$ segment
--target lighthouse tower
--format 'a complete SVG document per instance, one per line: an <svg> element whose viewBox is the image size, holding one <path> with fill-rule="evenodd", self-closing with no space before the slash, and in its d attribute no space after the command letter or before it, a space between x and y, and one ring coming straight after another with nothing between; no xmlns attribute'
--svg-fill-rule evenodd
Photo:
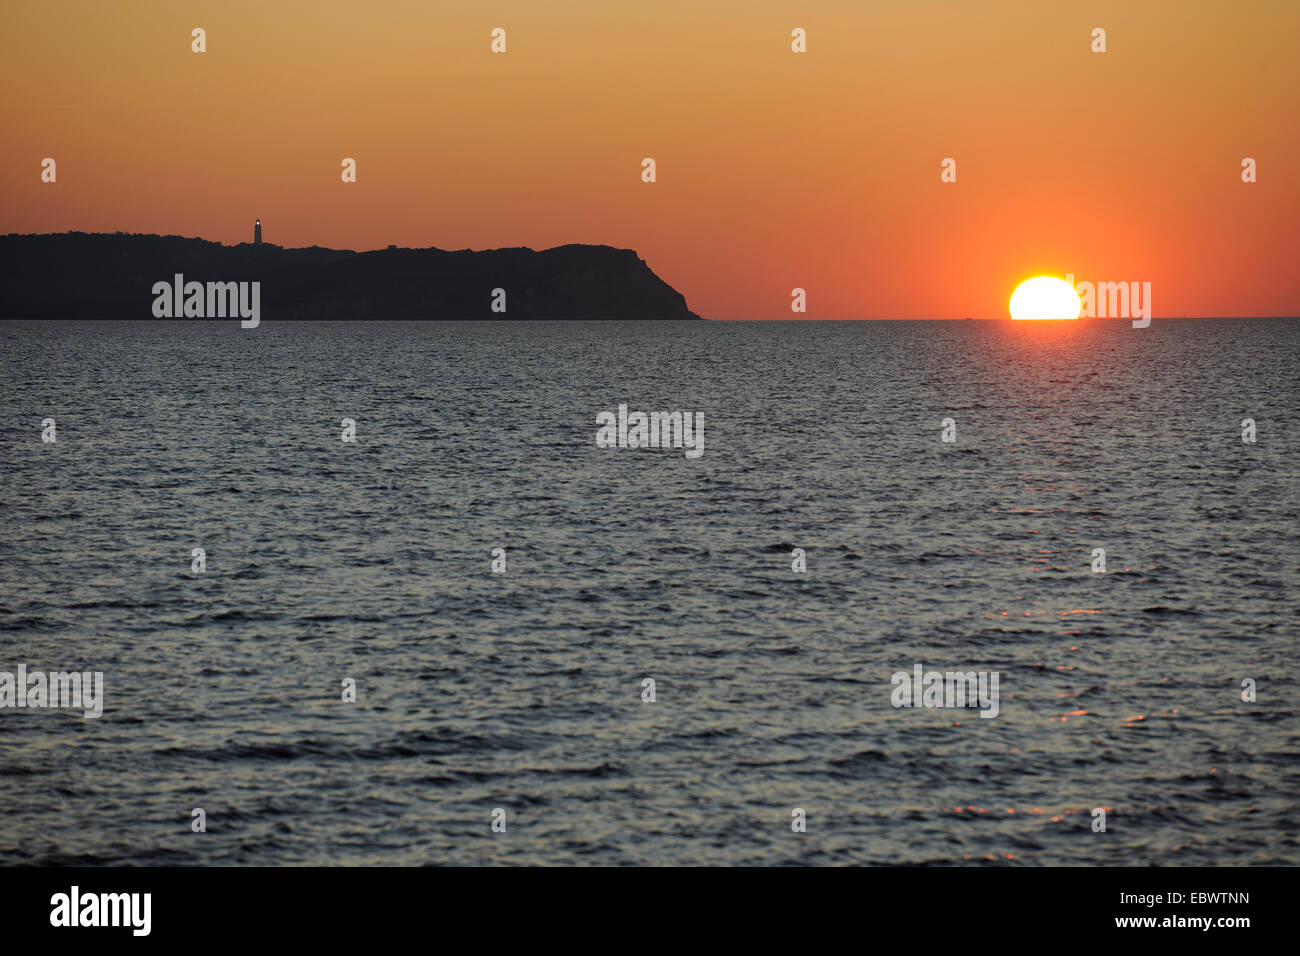
<svg viewBox="0 0 1300 956"><path fill-rule="evenodd" d="M262 228L260 220L259 218L255 223L254 236L254 244L262 244Z"/></svg>

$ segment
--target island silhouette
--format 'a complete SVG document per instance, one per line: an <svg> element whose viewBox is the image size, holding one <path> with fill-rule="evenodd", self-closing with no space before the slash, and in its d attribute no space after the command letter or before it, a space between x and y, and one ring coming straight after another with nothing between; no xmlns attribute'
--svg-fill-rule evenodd
<svg viewBox="0 0 1300 956"><path fill-rule="evenodd" d="M186 282L261 282L261 314L265 320L468 320L501 319L699 320L682 295L657 276L634 250L574 243L543 250L507 248L480 251L397 248L361 252L313 247L291 249L263 242L228 245L197 238L137 234L69 233L0 236L0 318L153 319L154 283L171 281L180 273Z"/></svg>

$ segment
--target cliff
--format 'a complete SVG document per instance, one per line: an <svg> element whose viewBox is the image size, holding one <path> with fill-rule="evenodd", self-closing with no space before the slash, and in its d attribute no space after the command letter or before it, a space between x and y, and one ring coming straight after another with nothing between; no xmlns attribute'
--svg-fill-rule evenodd
<svg viewBox="0 0 1300 956"><path fill-rule="evenodd" d="M183 273L186 282L260 282L262 320L323 319L355 320L380 319L700 319L687 308L684 297L655 275L635 251L596 245L567 245L541 251L513 248L480 251L395 248L361 253L316 247L289 249L269 244L228 246L204 240L171 236L74 233L0 236L0 317L153 319L153 285ZM492 312L493 289L505 289L506 312Z"/></svg>

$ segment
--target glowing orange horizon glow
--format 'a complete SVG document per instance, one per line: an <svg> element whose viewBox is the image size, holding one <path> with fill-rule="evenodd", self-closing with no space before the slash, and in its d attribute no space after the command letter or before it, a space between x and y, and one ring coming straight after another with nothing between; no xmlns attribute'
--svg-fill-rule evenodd
<svg viewBox="0 0 1300 956"><path fill-rule="evenodd" d="M792 6L725 0L671 0L643 5L574 0L487 5L461 0L389 0L382 4L239 0L199 4L49 0L0 6L0 233L133 232L248 243L259 217L265 243L345 249L550 247L578 241L633 249L701 315L710 319L1005 318L1009 279L1073 272L1080 281L1151 281L1161 316L1297 315L1300 124L1278 120L1294 113L1300 3L1259 0L1245 17L1231 0L1098 4L1085 0L865 4L844 0ZM1091 30L1103 20L1113 46L1094 54ZM791 28L807 29L807 53L791 51ZM492 28L508 30L508 52L492 53ZM1258 161L1258 182L1241 181L1243 157ZM57 182L41 181L42 158L57 159ZM807 313L792 312L792 288L807 290ZM193 28L206 28L206 53L192 51ZM343 158L356 159L356 182L341 181ZM656 159L657 181L642 181L643 158ZM943 158L956 160L956 181L941 180Z"/></svg>

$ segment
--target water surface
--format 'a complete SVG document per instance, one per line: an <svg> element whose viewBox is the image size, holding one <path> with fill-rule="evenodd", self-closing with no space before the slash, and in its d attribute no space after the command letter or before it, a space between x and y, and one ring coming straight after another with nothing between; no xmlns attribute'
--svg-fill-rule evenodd
<svg viewBox="0 0 1300 956"><path fill-rule="evenodd" d="M108 702L99 721L64 712L0 710L0 862L123 864L1120 864L1295 864L1298 772L1295 659L1300 542L1300 324L1290 320L1157 320L1143 331L1122 322L606 323L398 323L72 322L0 324L5 399L0 416L0 669L103 670ZM914 666L1000 672L1000 715L892 708L890 674ZM596 448L595 416L618 407L703 412L706 453ZM1092 807L1110 807L1106 834L1091 831ZM190 573L193 547L207 549L207 573ZM190 832L192 808L206 809L208 833ZM491 573L491 549L506 548L507 573ZM808 833L791 833L792 808L806 809ZM357 443L339 441L343 417L357 421ZM807 550L807 574L791 572L792 548ZM57 443L40 442L43 418L57 420ZM940 442L942 419L955 419L958 442ZM1242 679L1258 681L1258 702L1241 701ZM356 679L358 702L340 700L342 679ZM1256 444L1240 441L1245 417L1259 424ZM507 833L489 829L495 807L507 810ZM644 677L656 680L657 702L641 702ZM1107 573L1089 569L1097 547L1107 551Z"/></svg>

